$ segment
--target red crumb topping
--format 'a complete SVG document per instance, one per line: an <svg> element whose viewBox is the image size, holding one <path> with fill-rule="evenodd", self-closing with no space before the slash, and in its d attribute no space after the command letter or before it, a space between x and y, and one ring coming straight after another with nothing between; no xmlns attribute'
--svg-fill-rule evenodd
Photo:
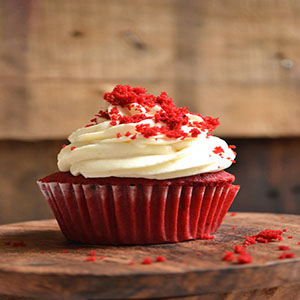
<svg viewBox="0 0 300 300"><path fill-rule="evenodd" d="M288 230L286 229L281 230L284 232L285 232Z"/></svg>
<svg viewBox="0 0 300 300"><path fill-rule="evenodd" d="M237 213L233 212L229 214L231 215L229 216L233 216L232 217L237 215L235 214Z"/></svg>
<svg viewBox="0 0 300 300"><path fill-rule="evenodd" d="M232 226L232 229L235 230L237 228L234 226Z"/></svg>
<svg viewBox="0 0 300 300"><path fill-rule="evenodd" d="M100 258L101 259L105 259L107 257L105 255L101 255Z"/></svg>
<svg viewBox="0 0 300 300"><path fill-rule="evenodd" d="M300 245L300 242L298 242L298 245Z"/></svg>
<svg viewBox="0 0 300 300"><path fill-rule="evenodd" d="M204 120L200 122L196 121L191 121L187 115L192 113L188 111L187 107L177 108L173 102L173 100L164 91L157 97L148 93L144 88L138 87L134 88L127 85L117 85L112 92L104 94L104 99L111 104L117 106L131 110L135 110L136 114L129 116L125 116L120 113L117 107L113 107L110 111L106 110L107 111L100 110L90 122L92 123L86 126L89 126L99 124L97 118L102 118L112 121L109 123L113 126L120 124L137 123L147 119L151 119L159 125L155 126L151 126L148 124L141 124L136 126L136 131L143 135L146 138L152 137L160 134L164 134L169 138L179 138L183 139L187 137L196 137L203 132L212 132L219 124L219 118L203 117L198 114L193 114L199 116ZM156 106L159 108L154 114L153 116L148 116L144 113ZM182 130L182 125L191 128L186 132ZM139 107L142 106L144 111Z"/></svg>
<svg viewBox="0 0 300 300"><path fill-rule="evenodd" d="M63 254L68 253L68 250L62 250L62 252Z"/></svg>
<svg viewBox="0 0 300 300"><path fill-rule="evenodd" d="M234 253L233 252L229 252L229 251L225 253L222 259L224 261L233 261L234 259Z"/></svg>
<svg viewBox="0 0 300 300"><path fill-rule="evenodd" d="M152 264L152 260L148 257L145 257L142 263L143 264Z"/></svg>
<svg viewBox="0 0 300 300"><path fill-rule="evenodd" d="M251 263L252 261L252 257L249 253L245 252L241 253L237 258L237 262L241 264Z"/></svg>
<svg viewBox="0 0 300 300"><path fill-rule="evenodd" d="M85 261L90 262L95 262L96 260L96 256L89 256L85 258Z"/></svg>
<svg viewBox="0 0 300 300"><path fill-rule="evenodd" d="M70 150L72 151L77 148L73 146L73 148L72 146Z"/></svg>
<svg viewBox="0 0 300 300"><path fill-rule="evenodd" d="M201 256L201 252L199 251L197 252L196 253L197 256Z"/></svg>
<svg viewBox="0 0 300 300"><path fill-rule="evenodd" d="M290 247L289 246L281 245L277 248L280 250L290 250Z"/></svg>
<svg viewBox="0 0 300 300"><path fill-rule="evenodd" d="M213 153L217 154L221 155L220 154L224 153L224 149L220 146L216 146L213 151Z"/></svg>
<svg viewBox="0 0 300 300"><path fill-rule="evenodd" d="M40 251L41 255L42 254L46 253L44 251Z"/></svg>
<svg viewBox="0 0 300 300"><path fill-rule="evenodd" d="M288 236L288 239L292 239L294 237L292 236Z"/></svg>
<svg viewBox="0 0 300 300"><path fill-rule="evenodd" d="M65 148L66 146L66 144L62 145L62 148Z"/></svg>
<svg viewBox="0 0 300 300"><path fill-rule="evenodd" d="M294 252L288 253L284 252L277 258L281 259L292 258L294 258L295 254Z"/></svg>
<svg viewBox="0 0 300 300"><path fill-rule="evenodd" d="M89 254L91 256L96 256L96 252L94 251L90 251Z"/></svg>
<svg viewBox="0 0 300 300"><path fill-rule="evenodd" d="M165 262L166 260L167 259L163 256L157 256L156 258L156 262Z"/></svg>
<svg viewBox="0 0 300 300"><path fill-rule="evenodd" d="M135 262L133 261L131 261L127 264L131 265L135 265Z"/></svg>

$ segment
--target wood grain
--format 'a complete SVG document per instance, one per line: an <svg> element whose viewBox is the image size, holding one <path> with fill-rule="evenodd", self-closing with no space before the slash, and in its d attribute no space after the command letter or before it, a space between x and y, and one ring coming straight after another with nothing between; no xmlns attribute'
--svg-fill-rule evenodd
<svg viewBox="0 0 300 300"><path fill-rule="evenodd" d="M299 295L300 279L300 248L298 244L300 237L299 216L293 215L279 215L252 213L237 213L236 217L227 215L224 223L217 233L214 240L201 240L171 244L120 247L102 246L94 247L68 243L63 237L54 220L36 221L0 226L1 241L0 248L0 289L8 294L27 297L38 297L43 294L44 299L111 299L147 299L183 297L210 295L213 299L217 299L215 295L229 295L233 292L256 295L252 290L269 291L270 299L277 299L270 296L271 288L275 294L277 288L288 286L298 286L298 290L294 289L281 289L281 296L287 296L292 290L294 295ZM253 255L253 264L241 265L222 261L222 257L225 251L232 251L234 245L239 245L243 243L245 235L253 235L266 228L279 229L287 229L282 241L265 244L257 244L246 249ZM295 254L295 259L278 260L278 256L282 253L278 249L278 245L289 245ZM154 260L159 255L165 256L166 261L162 263L155 262L149 265L145 265L141 263L146 256ZM93 262L85 262L90 250L96 251L97 260ZM22 240L26 243L24 247L14 247L4 243ZM129 261L134 261L135 265L129 265ZM253 299L265 299L260 296ZM231 226L237 226L234 231ZM293 240L287 237L293 235ZM201 255L196 255L199 250ZM101 259L102 254L106 257Z"/></svg>
<svg viewBox="0 0 300 300"><path fill-rule="evenodd" d="M259 137L300 136L299 116L300 111L299 90L300 68L300 38L298 31L300 24L300 3L293 0L280 1L274 0L230 0L225 3L221 0L206 1L194 0L181 1L173 0L136 1L126 0L88 0L83 2L79 0L28 1L0 0L0 82L0 138L27 139L63 138L76 128L85 125L98 109L100 96L104 91L108 91L117 83L144 86L155 95L164 90L174 98L178 105L191 107L192 111L206 115L219 116L223 122L217 133L221 135Z"/></svg>

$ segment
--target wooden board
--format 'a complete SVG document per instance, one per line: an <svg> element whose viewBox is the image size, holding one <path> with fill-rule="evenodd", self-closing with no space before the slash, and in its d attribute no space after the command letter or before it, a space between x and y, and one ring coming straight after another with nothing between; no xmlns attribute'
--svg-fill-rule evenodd
<svg viewBox="0 0 300 300"><path fill-rule="evenodd" d="M33 297L48 299L147 299L183 297L193 297L190 299L225 299L224 295L248 293L254 290L261 291L269 291L273 288L273 295L278 288L283 296L300 296L300 245L300 216L251 213L238 213L234 216L228 215L213 240L201 240L178 243L146 246L129 246L123 247L81 245L68 243L63 237L54 220L36 221L0 226L0 292L16 296ZM256 244L247 248L253 257L253 262L245 265L222 261L222 257L225 251L232 251L234 245L242 245L245 235L253 235L267 228L279 230L286 229L282 241L265 244ZM282 252L278 250L278 245L289 245L296 258L279 260L278 257ZM153 261L158 256L165 256L166 262L155 262L149 265L141 264L145 257L150 257ZM92 249L97 253L97 260L93 262L84 261ZM25 245L16 247L6 244L10 242L24 241ZM254 297L250 299L267 299ZM135 265L129 265L132 260Z"/></svg>
<svg viewBox="0 0 300 300"><path fill-rule="evenodd" d="M0 138L27 139L63 138L75 129L84 125L98 110L99 97L118 83L144 86L152 93L157 94L165 89L180 106L190 106L192 111L221 118L222 124L217 133L224 136L274 137L300 135L299 103L300 53L300 2L292 0L281 1L273 0L231 0L227 1L217 0L208 1L146 0L72 0L32 1L0 0Z"/></svg>

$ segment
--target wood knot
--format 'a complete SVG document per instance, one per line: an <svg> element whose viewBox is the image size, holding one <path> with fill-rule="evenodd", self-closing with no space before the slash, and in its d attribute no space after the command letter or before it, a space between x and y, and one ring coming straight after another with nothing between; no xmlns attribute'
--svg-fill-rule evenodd
<svg viewBox="0 0 300 300"><path fill-rule="evenodd" d="M81 37L85 35L84 34L82 31L78 30L74 30L71 32L71 36L75 38Z"/></svg>

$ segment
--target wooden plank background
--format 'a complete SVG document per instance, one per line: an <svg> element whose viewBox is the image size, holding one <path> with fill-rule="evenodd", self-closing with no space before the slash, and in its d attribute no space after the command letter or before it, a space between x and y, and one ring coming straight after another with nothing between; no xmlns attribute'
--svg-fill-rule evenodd
<svg viewBox="0 0 300 300"><path fill-rule="evenodd" d="M85 125L98 109L99 100L104 91L108 91L117 83L145 86L151 93L158 94L163 89L173 96L178 105L191 107L192 111L221 118L222 126L217 130L218 135L238 137L261 137L300 136L300 130L300 2L296 0L227 0L212 0L208 1L194 0L46 0L30 0L26 1L10 0L0 0L0 139L56 139L63 138L76 128Z"/></svg>
<svg viewBox="0 0 300 300"><path fill-rule="evenodd" d="M100 98L116 84L128 84L145 87L154 95L166 90L179 106L190 106L192 111L221 118L221 126L215 132L238 146L238 163L229 170L237 176L237 181L242 187L237 200L233 205L233 210L300 213L299 159L300 143L300 0L209 0L42 0L0 0L0 223L49 218L51 214L35 183L36 179L57 170L56 157L64 138L77 128L85 125L98 109Z"/></svg>

